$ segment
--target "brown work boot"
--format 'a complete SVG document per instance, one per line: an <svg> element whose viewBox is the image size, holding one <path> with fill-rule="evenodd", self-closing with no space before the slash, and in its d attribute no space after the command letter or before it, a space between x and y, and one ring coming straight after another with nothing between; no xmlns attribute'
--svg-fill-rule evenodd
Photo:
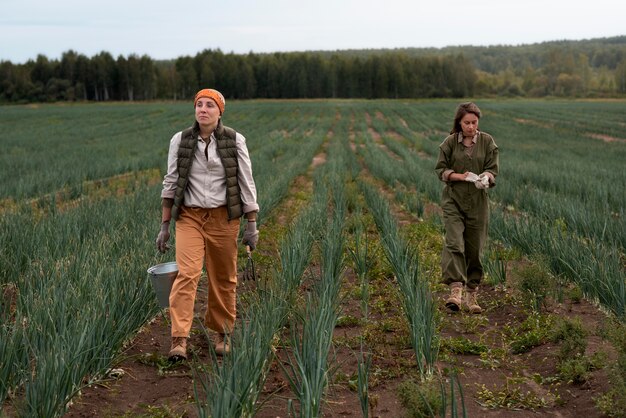
<svg viewBox="0 0 626 418"><path fill-rule="evenodd" d="M450 310L456 312L461 309L463 294L463 283L459 282L454 282L449 285L450 289L450 294L445 303L446 307Z"/></svg>
<svg viewBox="0 0 626 418"><path fill-rule="evenodd" d="M168 360L174 362L185 360L187 359L187 337L172 337L171 350L170 349Z"/></svg>
<svg viewBox="0 0 626 418"><path fill-rule="evenodd" d="M482 313L482 308L478 305L477 300L477 289L471 289L467 288L465 293L465 297L463 303L463 308L468 311L472 314L478 314Z"/></svg>
<svg viewBox="0 0 626 418"><path fill-rule="evenodd" d="M231 343L230 340L230 336L228 336L224 334L218 334L216 339L215 350L216 354L222 356L226 354L230 353L230 347Z"/></svg>

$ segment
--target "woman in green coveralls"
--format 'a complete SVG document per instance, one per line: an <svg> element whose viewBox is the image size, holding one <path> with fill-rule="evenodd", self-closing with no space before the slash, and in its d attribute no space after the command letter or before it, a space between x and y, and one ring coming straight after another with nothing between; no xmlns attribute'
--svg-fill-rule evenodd
<svg viewBox="0 0 626 418"><path fill-rule="evenodd" d="M487 237L489 213L487 189L495 186L495 181L499 168L498 148L491 136L478 130L478 123L481 116L480 110L473 102L461 103L457 108L451 133L440 146L439 157L435 169L440 180L445 183L441 202L445 231L445 240L441 262L443 282L450 287L450 294L446 301L446 307L452 311L459 311L462 307L472 313L481 313L482 309L476 301L477 290L483 276L481 257Z"/></svg>

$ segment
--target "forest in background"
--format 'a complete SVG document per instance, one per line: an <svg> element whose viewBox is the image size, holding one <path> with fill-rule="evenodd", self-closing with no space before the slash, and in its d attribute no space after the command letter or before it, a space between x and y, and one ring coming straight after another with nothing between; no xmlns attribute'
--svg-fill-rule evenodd
<svg viewBox="0 0 626 418"><path fill-rule="evenodd" d="M91 57L71 50L65 51L60 59L50 59L42 54L22 65L0 60L0 103L27 103L31 102L179 100L190 99L199 88L215 87L232 99L276 98L428 98L480 96L485 97L566 97L571 98L620 97L626 94L626 36L576 41L556 41L516 46L465 46L438 48L417 48L234 54L215 50L204 50L193 56L183 56L167 61L153 59L146 55L113 56L105 50Z"/></svg>

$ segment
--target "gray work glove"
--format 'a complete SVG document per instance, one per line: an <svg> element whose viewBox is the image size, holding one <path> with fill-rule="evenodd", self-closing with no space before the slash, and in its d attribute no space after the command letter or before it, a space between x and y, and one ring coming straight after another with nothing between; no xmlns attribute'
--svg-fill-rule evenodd
<svg viewBox="0 0 626 418"><path fill-rule="evenodd" d="M170 248L167 244L170 237L169 228L170 222L166 221L161 224L161 228L156 241L156 245L159 252L164 253Z"/></svg>
<svg viewBox="0 0 626 418"><path fill-rule="evenodd" d="M258 231L256 227L256 221L247 221L246 229L243 234L242 244L250 247L250 250L254 250L258 242Z"/></svg>

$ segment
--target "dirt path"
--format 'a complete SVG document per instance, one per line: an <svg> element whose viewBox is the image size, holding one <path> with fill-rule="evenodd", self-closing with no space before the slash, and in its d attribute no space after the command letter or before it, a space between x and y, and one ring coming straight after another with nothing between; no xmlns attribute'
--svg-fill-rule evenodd
<svg viewBox="0 0 626 418"><path fill-rule="evenodd" d="M191 369L185 363L164 371L161 366L169 346L169 326L165 318L159 315L139 332L116 366L124 374L83 390L65 417L124 417L134 416L196 417ZM518 388L523 393L531 392L546 400L548 406L537 410L516 411L515 416L532 416L589 417L600 416L592 399L609 389L604 370L594 371L588 383L582 385L564 384L556 386L536 384L533 376L554 376L556 368L555 346L544 344L526 353L503 358L466 354L440 355L438 369L457 368L465 392L466 406L470 417L509 417L513 411L505 409L488 409L481 406L477 394L484 387L494 392L505 387ZM406 331L384 320L402 314L392 306L385 306L386 318L375 309L368 324L347 324L336 327L334 361L338 368L324 406L324 417L362 416L356 392L351 387L356 369L359 337L369 333L368 348L373 357L370 381L371 417L397 417L403 414L398 395L398 386L416 372L414 353L406 341ZM508 297L500 292L487 287L481 294L486 313L477 318L464 314L448 314L443 308L439 311L444 318L441 333L442 338L460 337L486 343L495 350L501 342L501 330L524 319L520 309L503 301ZM287 399L292 397L286 378L274 360L261 399L266 403L255 417L261 418L287 417ZM580 318L588 328L601 327L605 316L586 302L558 307L554 312L564 316ZM203 336L198 333L196 324L190 340L191 350L198 361L208 362L208 346ZM384 279L373 286L379 291L372 295L372 303L388 303L390 283ZM347 299L342 314L343 318L360 317L360 308L356 299ZM591 337L587 353L611 349L596 337ZM204 289L199 289L196 313L201 317L204 304ZM344 288L353 289L357 286L354 274L347 272ZM242 291L254 290L245 282ZM285 359L278 346L278 358ZM474 330L467 324L478 323Z"/></svg>

